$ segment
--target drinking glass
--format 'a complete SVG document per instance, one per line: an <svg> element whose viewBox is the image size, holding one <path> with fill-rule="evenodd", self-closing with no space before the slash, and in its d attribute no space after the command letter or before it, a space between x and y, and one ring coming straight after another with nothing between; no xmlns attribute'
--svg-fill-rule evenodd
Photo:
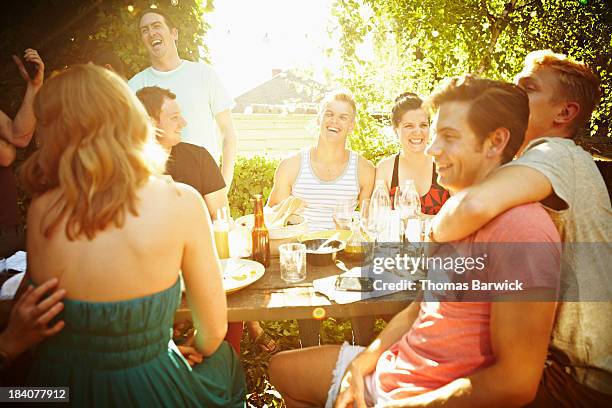
<svg viewBox="0 0 612 408"><path fill-rule="evenodd" d="M402 208L405 204L402 195L403 190L402 190L399 185L396 188L394 197L393 208L398 215L399 221L399 242L403 242L404 238L405 224L403 216Z"/></svg>
<svg viewBox="0 0 612 408"><path fill-rule="evenodd" d="M370 215L370 205L371 199L365 199L361 202L360 209L360 221L361 227L364 232L368 237L375 238L375 230L376 230L374 221Z"/></svg>
<svg viewBox="0 0 612 408"><path fill-rule="evenodd" d="M306 245L299 243L289 243L287 244L283 244L279 246L280 267L281 277L286 283L291 284L300 282L306 279Z"/></svg>
<svg viewBox="0 0 612 408"><path fill-rule="evenodd" d="M402 196L404 192L404 187L400 187L399 184L396 188L394 198L394 206L393 204L394 209L399 211L403 204L404 204L404 200L401 199L406 197L402 197Z"/></svg>
<svg viewBox="0 0 612 408"><path fill-rule="evenodd" d="M406 225L404 247L405 252L408 256L415 257L421 257L425 255L425 236L430 219L422 215L415 217L409 217L406 221Z"/></svg>
<svg viewBox="0 0 612 408"><path fill-rule="evenodd" d="M404 233L406 241L410 243L419 243L423 241L423 235L425 231L425 221L422 217L418 216L411 216L406 219L406 229Z"/></svg>
<svg viewBox="0 0 612 408"><path fill-rule="evenodd" d="M373 237L377 242L381 238L388 226L390 214L390 208L389 201L367 199L362 201L360 212L361 218L361 223L362 227L367 234Z"/></svg>
<svg viewBox="0 0 612 408"><path fill-rule="evenodd" d="M419 217L420 211L420 198L416 190L413 180L409 179L405 181L405 186L400 189L399 186L395 196L394 207L399 212L400 220L400 228L401 234L403 236L408 226L408 218L415 218Z"/></svg>
<svg viewBox="0 0 612 408"><path fill-rule="evenodd" d="M344 230L349 230L351 225L351 220L353 212L353 205L351 201L342 201L337 203L336 203L333 209L333 220L335 225L337 229Z"/></svg>

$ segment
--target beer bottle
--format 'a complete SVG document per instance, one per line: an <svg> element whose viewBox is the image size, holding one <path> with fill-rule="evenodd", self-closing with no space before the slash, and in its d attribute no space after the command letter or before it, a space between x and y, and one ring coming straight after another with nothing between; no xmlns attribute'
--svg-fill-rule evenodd
<svg viewBox="0 0 612 408"><path fill-rule="evenodd" d="M261 194L256 194L255 196L254 219L254 226L252 230L252 256L254 260L262 264L267 268L270 264L270 255L269 232L265 225L263 209L263 202Z"/></svg>

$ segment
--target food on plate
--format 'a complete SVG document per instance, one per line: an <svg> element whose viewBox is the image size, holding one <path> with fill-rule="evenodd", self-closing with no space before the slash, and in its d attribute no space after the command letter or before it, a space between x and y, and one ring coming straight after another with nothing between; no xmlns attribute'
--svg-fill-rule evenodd
<svg viewBox="0 0 612 408"><path fill-rule="evenodd" d="M225 266L223 273L223 279L231 279L237 281L243 281L247 279L256 275L256 271L248 266L234 261L230 259Z"/></svg>
<svg viewBox="0 0 612 408"><path fill-rule="evenodd" d="M224 275L224 278L231 279L238 281L243 281L250 277L250 276L254 276L256 274L255 270L251 270L247 272L242 272L229 275Z"/></svg>

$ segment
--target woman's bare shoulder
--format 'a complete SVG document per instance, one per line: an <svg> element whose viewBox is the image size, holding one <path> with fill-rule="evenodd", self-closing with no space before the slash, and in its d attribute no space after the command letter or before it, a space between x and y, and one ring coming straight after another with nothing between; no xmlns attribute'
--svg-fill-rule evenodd
<svg viewBox="0 0 612 408"><path fill-rule="evenodd" d="M27 213L28 222L38 220L45 214L48 214L56 203L61 199L61 192L59 188L47 191L42 194L33 196L31 201L28 207L28 215Z"/></svg>
<svg viewBox="0 0 612 408"><path fill-rule="evenodd" d="M162 176L164 177L151 178L146 188L150 191L145 191L145 195L151 194L158 200L166 200L170 202L177 211L184 211L191 207L202 205L205 205L202 197L196 189L189 185L175 181L169 176Z"/></svg>
<svg viewBox="0 0 612 408"><path fill-rule="evenodd" d="M377 164L376 169L376 179L385 179L391 176L394 166L395 156L391 156L384 158Z"/></svg>
<svg viewBox="0 0 612 408"><path fill-rule="evenodd" d="M376 167L378 169L386 170L393 167L396 155L392 155L384 158L380 160Z"/></svg>

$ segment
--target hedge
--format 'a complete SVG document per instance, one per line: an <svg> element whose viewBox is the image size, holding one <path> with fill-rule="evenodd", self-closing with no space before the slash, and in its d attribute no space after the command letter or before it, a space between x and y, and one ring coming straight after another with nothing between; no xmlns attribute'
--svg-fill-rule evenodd
<svg viewBox="0 0 612 408"><path fill-rule="evenodd" d="M238 156L236 163L233 182L228 197L231 215L234 219L244 215L253 213L253 208L254 204L252 200L253 194L262 194L265 202L270 194L273 184L274 172L280 161L279 159L274 159L264 155L260 155L249 158Z"/></svg>

